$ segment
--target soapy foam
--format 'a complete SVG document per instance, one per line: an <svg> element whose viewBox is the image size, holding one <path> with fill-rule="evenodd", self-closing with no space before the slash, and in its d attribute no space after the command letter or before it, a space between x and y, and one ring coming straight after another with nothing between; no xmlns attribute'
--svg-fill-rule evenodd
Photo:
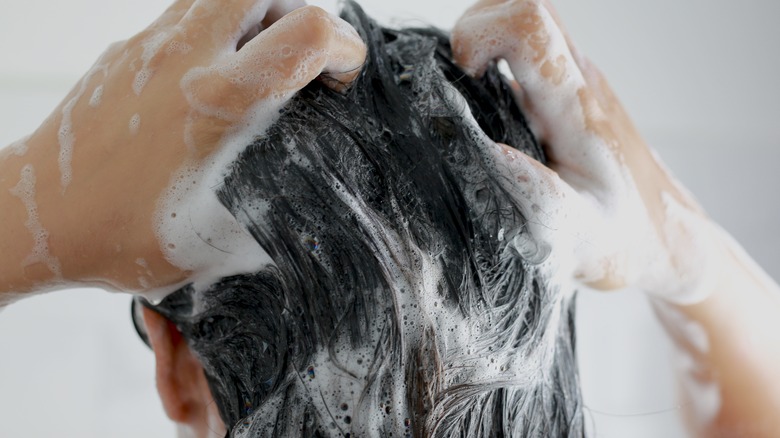
<svg viewBox="0 0 780 438"><path fill-rule="evenodd" d="M166 48L166 55L183 54L181 55L187 54L192 51L193 47L190 45L184 42L174 40L169 42Z"/></svg>
<svg viewBox="0 0 780 438"><path fill-rule="evenodd" d="M594 100L586 81L553 18L543 6L527 3L527 10L517 11L518 4L508 3L480 11L459 24L459 37L473 52L463 54L475 69L497 55L505 58L513 74L522 86L521 105L530 102L524 109L535 134L552 146L550 153L555 161L558 174L566 183L538 173L533 167L519 159L514 163L521 185L553 188L535 193L533 188L520 190L528 213L543 212L532 219L531 234L547 243L559 254L561 248L576 248L572 255L553 254L567 260L561 269L571 268L575 279L584 284L594 284L605 278L615 278L628 284L639 285L647 292L680 304L689 304L704 299L712 288L713 268L711 261L704 263L711 248L707 222L698 212L682 205L667 193L657 193L666 210L663 226L653 225L634 178L616 144L598 131L597 124L608 121L608 116ZM526 13L538 21L530 34L510 38L511 31L495 26L500 17ZM567 211L577 211L577 217L570 216Z"/></svg>
<svg viewBox="0 0 780 438"><path fill-rule="evenodd" d="M370 255L365 257L376 264L378 272L364 272L368 278L375 274L385 280L378 283L381 290L353 291L358 296L364 295L376 300L380 317L371 319L365 334L352 342L333 333L327 342L312 336L318 350L305 356L306 363L296 363L292 357L288 374L281 375L284 390L262 395L253 394L263 404L256 406L249 403L238 414L243 420L238 422L232 436L251 437L263 436L288 417L278 410L286 406L293 412L293 424L300 424L295 412L310 407L317 413L312 420L322 433L336 435L350 431L363 436L381 436L383 431L399 432L399 436L410 435L414 431L435 430L445 437L464 413L473 407L466 404L486 394L513 394L508 404L528 394L525 403L546 403L547 389L557 383L550 368L567 350L567 334L562 333L571 284L565 276L545 277L555 273L555 255L551 255L543 243L527 236L528 229L512 219L505 219L512 224L489 231L491 244L477 243L483 231L465 232L473 239L470 245L484 245L490 253L474 252L475 260L466 260L451 244L468 244L448 235L449 244L437 244L435 233L428 239L415 234L421 231L408 223L418 221L416 213L397 223L390 223L398 218L375 205L367 205L371 194L360 186L349 186L337 178L328 181L326 177L320 187L333 198L323 202L343 207L349 219L344 240L354 232L370 249ZM268 296L281 294L286 306L312 283L317 284L321 279L304 274L302 288L289 279L310 263L322 263L321 269L337 278L338 271L327 257L320 259L330 242L319 240L332 231L328 217L318 213L342 214L325 208L321 213L314 198L306 202L310 190L292 184L281 170L273 184L286 184L284 191L266 193L256 186L248 188L250 195L231 207L241 223L250 227L258 240L271 239L266 247L271 249L278 238L295 252L303 248L305 260L290 261L278 260L280 266L272 266L267 253L258 263L270 277L278 278ZM214 262L195 260L191 250L176 254L188 237L179 234L197 232L205 227L197 221L188 227L175 222L189 215L187 209L213 210L198 197L209 197L224 178L224 166L211 158L205 167L200 164L184 168L159 207L160 241L173 252L166 254L170 260L178 259L178 265L192 268ZM280 156L280 168L289 167L287 176L297 175L293 169L308 169L314 179L327 167L317 161L317 152L304 155L297 151L311 147L311 141L280 140L264 129L277 118L271 106L266 106L264 116L257 116L244 134L240 128L233 134L246 137L232 145L232 138L221 143L240 150L254 139L252 134L263 133L256 141L261 144L263 135L273 139L266 147L287 154ZM180 291L193 299L192 316L219 307L219 299L232 289L236 297L246 295L246 289L259 291L266 285L252 275L245 281L250 284L229 286L207 294L204 287L210 285L204 274L198 278L194 289ZM490 174L501 174L497 159L481 162L479 158L492 157L491 151L481 157L477 154L456 171L458 184L468 187L484 173L483 163ZM426 389L443 400L422 401L439 410L429 415L433 419L451 419L450 423L425 426L414 422L426 420L410 416L409 412L421 412L406 390L421 394ZM469 139L457 147L472 152L471 140L478 139L478 148L488 151L494 145L487 139L474 134L480 127L469 117L472 135L459 133ZM428 382L432 388L417 388L403 370L410 370L435 378L441 377L441 383ZM265 228L273 220L283 222L279 227L302 228L288 236L277 236L276 228ZM538 226L543 227L550 213L532 203L527 206L532 213L536 210ZM244 162L244 156L234 169L255 169L247 178L256 177L262 163ZM494 414L486 403L484 412L472 412L472 420L489 422ZM236 75L231 78L242 83L264 84L268 76L247 77ZM419 360L428 361L413 369L410 354L432 352ZM470 217L478 223L484 219L469 205L473 200L465 192ZM199 112L228 117L217 108L198 107ZM494 249L500 252L500 265L494 266L492 260L481 260L480 256L492 257ZM408 203L403 186L390 190L401 197L399 204ZM424 127L408 125L409 133L425 137ZM416 211L391 202L387 211ZM507 410L500 413L507 422L516 412ZM416 186L425 194L427 185L422 177ZM514 427L520 430L526 422L524 418L517 418ZM430 217L432 230L444 225ZM232 180L234 173L228 181L239 186L249 180ZM497 235L506 243L502 246L492 243ZM445 111L446 117L453 117L457 126L463 126L458 118ZM266 349L259 343L248 355ZM566 399L578 399L575 387ZM289 199L289 204L277 204L276 199ZM291 211L280 212L280 205L288 205ZM299 216L306 219L304 224L293 223ZM268 425L268 418L276 418L277 425ZM334 299L340 300L339 291L333 289ZM467 111L468 105L459 105L461 113ZM510 202L503 206L514 211L514 205ZM262 384L277 385L277 380L270 380ZM533 191L542 195L548 187ZM558 363L555 373L566 368ZM288 315L294 320L297 309ZM285 56L284 48L280 48L279 56ZM416 225L426 226L426 218ZM200 322L186 319L183 324ZM538 311L542 316L524 313ZM285 406L284 398L294 401ZM459 298L452 299L448 294L457 294ZM445 278L444 269L453 277ZM190 141L197 139L190 131ZM490 205L498 212L501 206ZM517 254L530 257L526 261ZM364 267L356 260L356 268ZM496 193L502 192L495 183ZM298 196L303 204L296 204ZM525 301L511 301L512 297ZM230 361L231 366L241 361ZM214 301L206 301L210 295ZM313 328L307 324L303 329Z"/></svg>
<svg viewBox="0 0 780 438"><path fill-rule="evenodd" d="M215 182L204 178L204 169L190 168L181 170L167 196L159 202L156 216L158 227L156 231L163 251L168 261L181 268L195 273L195 277L190 279L196 289L208 286L220 278L240 273L254 272L269 264L270 260L257 243L237 222L219 202L213 189ZM207 171L218 174L215 166Z"/></svg>
<svg viewBox="0 0 780 438"><path fill-rule="evenodd" d="M23 167L21 171L21 177L19 183L9 191L11 194L19 198L23 203L27 212L27 218L25 225L31 233L34 242L32 252L23 262L23 266L29 266L38 263L44 264L54 276L54 280L58 280L62 278L62 272L60 262L57 257L52 256L49 251L48 241L49 233L43 227L40 221L37 205L35 199L35 191L36 179L33 167L28 164Z"/></svg>
<svg viewBox="0 0 780 438"><path fill-rule="evenodd" d="M270 258L219 201L216 196L215 188L221 185L230 165L257 134L269 126L278 116L278 109L283 103L278 101L266 101L258 104L247 114L246 121L223 139L217 153L206 159L204 163L186 165L177 172L166 194L158 203L156 215L156 234L167 260L184 270L192 271L196 276L192 280L196 289L206 287L221 278L241 273L255 272L271 263ZM158 291L152 294L159 300L166 295L165 291Z"/></svg>
<svg viewBox="0 0 780 438"><path fill-rule="evenodd" d="M689 401L688 407L691 411L693 421L699 426L710 425L720 410L722 400L720 390L714 372L706 367L707 361L706 357L710 352L710 341L705 329L701 325L685 316L682 312L666 302L657 299L652 301L654 310L674 339L676 352L676 360L683 392Z"/></svg>
<svg viewBox="0 0 780 438"><path fill-rule="evenodd" d="M302 56L288 47L280 47L247 66L247 59L240 57L230 62L223 53L221 63L211 67L196 67L186 73L180 83L191 108L185 127L183 140L190 151L198 150L192 127L197 117L211 116L224 120L235 121L234 127L222 139L216 153L200 164L187 163L176 173L166 194L159 200L156 216L156 233L167 260L176 266L195 273L196 287L206 287L220 278L240 273L254 272L270 263L270 259L218 201L214 189L221 185L229 166L252 140L278 119L279 111L292 95L292 90L269 91L277 88L274 84L287 84L289 79L268 65L291 56ZM271 92L264 100L256 103L242 115L228 113L224 108L212 107L199 101L196 86L198 80L215 74L245 88L250 86L261 94ZM330 54L324 50L307 49L292 75L296 81L315 76L308 65L318 65L317 60ZM262 4L253 9L243 22L247 26L266 12L268 5ZM145 62L153 55L156 45L151 43L145 47ZM159 298L166 293L158 291L150 294ZM352 38L357 37L353 29Z"/></svg>
<svg viewBox="0 0 780 438"><path fill-rule="evenodd" d="M74 145L76 140L72 125L72 112L75 106L85 93L87 85L95 74L102 72L104 76L107 75L108 68L107 64L102 64L103 57L101 56L96 63L86 74L80 82L78 89L72 98L67 101L62 110L62 117L58 133L58 139L60 147L58 162L61 176L60 180L63 192L66 190L72 179L72 171L71 164Z"/></svg>
<svg viewBox="0 0 780 438"><path fill-rule="evenodd" d="M527 4L538 12L533 15L540 27L532 34L519 37L503 36L504 30L510 36L513 30L495 26L495 22L502 22L499 17L508 17L518 13L515 9L519 5L509 2L501 7L493 7L490 13L481 12L479 16L461 22L458 29L461 39L469 41L472 52L464 57L476 64L489 62L491 56L501 56L505 58L513 75L533 104L532 108L527 107L522 99L518 101L527 117L531 128L537 138L542 138L554 146L554 159L559 162L576 164L575 168L587 171L588 180L596 181L599 187L619 187L626 175L614 164L614 158L608 145L600 138L588 131L578 93L587 83L578 68L562 34L558 31L552 16L542 6ZM553 80L544 74L544 65L561 65L566 74L561 73L560 80ZM561 175L578 189L591 188L592 183L585 187L575 185L576 178L569 179Z"/></svg>
<svg viewBox="0 0 780 438"><path fill-rule="evenodd" d="M142 43L143 50L141 56L142 65L136 73L132 87L134 94L140 96L141 92L153 75L153 70L149 67L152 60L169 39L171 33L167 31L162 31L152 35Z"/></svg>
<svg viewBox="0 0 780 438"><path fill-rule="evenodd" d="M442 301L441 288L445 282L439 251L427 252L411 244L408 235L395 233L375 211L338 180L334 179L323 184L331 188L356 223L355 233L366 234L375 257L380 258L384 277L390 279L393 314L396 319L403 345L409 347L422 345L426 327L435 327L440 348L436 351L448 352L442 360L444 386L457 387L460 383L468 382L484 390L492 385L529 387L546 381L540 370L548 369L554 358L562 312L552 311L553 315L541 324L542 339L534 347L523 351L522 360L518 358L519 353L506 342L501 346L492 343L494 326L489 319L494 311L470 309L465 314L460 307ZM334 413L336 406L347 405L346 411L355 420L348 394L368 372L353 363L362 354L354 346L338 343L334 350L342 352L344 363L335 363L327 350L318 352L309 369L317 377L306 381L307 391L318 411ZM507 232L502 228L499 232L502 240L505 233L514 237L513 243L505 248L506 259L514 259L516 254L540 256L528 258L529 277L540 278L552 288L568 291L550 294L554 298L549 305L551 309L562 309L567 299L571 298L571 284L564 275L551 279L543 276L557 272L555 263L547 257L547 253L536 248L530 238L520 239L527 232L521 229ZM402 374L389 372L394 389L382 403L388 409L385 414L372 410L362 425L368 429L351 429L367 435L378 435L384 430L402 429L410 418L404 416L410 409L405 398L409 383ZM283 167L294 165L314 169L328 167L304 157L298 151L296 141L283 143L287 152ZM463 102L456 102L452 105L461 109L461 116L471 124L474 137L479 138L481 130ZM266 223L265 213L249 214L248 223ZM520 325L509 328L506 336L512 339L519 337ZM492 286L500 291L513 278L509 275ZM252 421L261 422L268 414L259 410ZM269 212L267 205L258 204L252 211ZM391 202L387 209L399 212L399 207ZM344 368L348 368L354 379L344 377ZM497 311L495 318L512 318ZM371 399L373 392L364 392L363 399ZM377 327L370 333L379 333L383 327ZM489 139L485 139L483 147L487 148ZM335 427L325 422L323 428ZM333 414L338 425L339 414ZM516 310L507 308L506 313Z"/></svg>
<svg viewBox="0 0 780 438"><path fill-rule="evenodd" d="M561 208L558 201L564 193L556 192L561 189L551 185L542 177L533 177L520 187L514 179L507 179L509 192L526 196L527 202L520 201L527 219L522 228L508 230L501 228L498 233L498 241L507 241L504 252L517 252L527 264L522 268L529 270L529 275L542 279L553 292L554 302L550 304L553 308L563 309L566 301L572 299L578 283L570 273L577 257L572 253L553 251L553 248L571 248L575 246L572 242L583 239L580 235L566 231L576 229L571 226L562 226L559 222L580 221L583 217L572 218L567 215L568 210ZM491 345L491 354L484 355L460 366L471 366L480 371L472 377L474 381L494 382L502 380L521 385L527 385L537 383L545 378L539 375L539 370L548 369L555 356L555 348L562 312L554 310L548 320L538 347L530 351L534 356L516 360L516 351L508 350L496 352ZM461 94L451 87L447 87L448 95L454 108L462 108L461 116L466 124L471 125L472 134L477 141L478 148L483 151L490 173L516 176L515 172L507 172L503 148L498 147L481 129ZM448 341L448 348L469 349L475 353L483 335L473 323L439 315L438 321L452 321L449 329L443 332L455 334ZM525 156L517 156L522 160L526 160ZM526 171L538 171L527 167ZM436 309L428 304L427 309Z"/></svg>
<svg viewBox="0 0 780 438"><path fill-rule="evenodd" d="M230 37L227 42L228 47L234 49L239 40L261 23L266 16L270 7L276 2L268 1L260 1L254 3L253 7L248 10L235 32Z"/></svg>
<svg viewBox="0 0 780 438"><path fill-rule="evenodd" d="M138 258L135 263L141 268L140 274L137 278L139 284L142 288L146 289L150 289L151 287L150 281L155 277L152 272L149 268L148 264L144 258Z"/></svg>
<svg viewBox="0 0 780 438"><path fill-rule="evenodd" d="M136 112L131 118L129 122L129 130L131 135L135 135L138 133L140 126L141 120L140 115Z"/></svg>
<svg viewBox="0 0 780 438"><path fill-rule="evenodd" d="M103 84L96 86L89 101L89 105L94 108L98 107L100 104L102 100L103 90Z"/></svg>
<svg viewBox="0 0 780 438"><path fill-rule="evenodd" d="M522 229L508 230L500 229L499 234L499 241L510 240L509 246L526 259L535 263L542 277L555 280L557 284L562 290L573 291L578 257L577 248L581 248L579 242L588 241L587 237L577 230L593 230L602 229L599 218L586 214L590 209L579 211L563 204L562 200L575 199L572 195L565 192L566 188L557 181L552 181L538 169L527 163L529 159L519 152L514 156L507 157L506 153L514 154L498 146L482 131L470 111L462 95L452 88L448 87L448 96L454 107L462 108L462 117L471 126L474 137L478 139L478 146L495 174L504 176L500 179L506 183L507 189L521 205L527 220ZM521 166L519 170L511 168L512 163ZM571 211L578 211L576 217L568 213Z"/></svg>
<svg viewBox="0 0 780 438"><path fill-rule="evenodd" d="M489 321L480 321L488 314L478 314L478 319L464 315L457 306L445 305L439 292L444 280L439 263L434 260L435 255L427 253L418 248L409 248L407 239L389 230L364 202L350 193L335 179L330 185L354 214L361 229L370 234L370 241L380 243L374 248L387 271L385 275L393 281L390 285L404 346L419 345L425 332L424 328L430 324L436 327L442 351L448 352L443 370L446 386L454 386L467 381L478 385L482 382L486 385L515 385L523 387L538 385L545 378L539 374L541 370L548 369L554 358L561 312L555 312L543 326L545 335L538 345L519 361L515 350L494 345L488 354L486 340L492 327ZM313 404L321 412L335 412L334 419L352 418L349 424L357 418L353 408L360 405L358 388L362 387L360 378L369 374L369 361L355 362L355 358L374 355L369 351L362 351L340 340L333 349L341 352L344 361L334 361L330 351L320 350L300 377ZM360 429L362 433L373 436L381 433L383 424L409 424L409 407L405 398L408 383L402 374L393 373L395 391L384 396L392 398L383 402L382 409L369 412L370 418L363 423L370 429ZM569 294L553 294L557 297L550 305L562 309ZM337 422L322 425L334 432L344 432ZM306 165L291 148L292 155L289 159ZM549 268L540 266L531 276L537 277ZM258 411L256 421L262 421L266 414ZM381 326L370 332L377 336L382 330ZM268 211L263 207L257 207L257 212ZM409 259L409 253L415 254L415 261ZM368 345L373 345L379 340L375 337ZM336 406L342 406L343 413L336 410ZM238 432L235 436L250 436ZM558 290L561 285L550 285ZM345 374L345 368L349 369L349 375ZM252 215L255 222L259 216ZM507 246L508 254L513 250Z"/></svg>
<svg viewBox="0 0 780 438"><path fill-rule="evenodd" d="M29 135L25 137L16 141L9 146L13 153L18 156L25 156L29 149L27 143L30 137Z"/></svg>
<svg viewBox="0 0 780 438"><path fill-rule="evenodd" d="M664 271L672 273L673 277L668 279L660 279L672 284L676 283L676 287L670 288L663 284L656 285L664 292L663 297L671 302L682 305L693 304L702 301L710 295L717 286L718 276L718 267L715 262L718 252L718 245L717 233L713 232L709 222L680 204L672 195L662 191L661 196L665 209L664 234L664 245L673 254L684 254L684 257L672 257L657 275ZM694 253L697 257L690 257Z"/></svg>

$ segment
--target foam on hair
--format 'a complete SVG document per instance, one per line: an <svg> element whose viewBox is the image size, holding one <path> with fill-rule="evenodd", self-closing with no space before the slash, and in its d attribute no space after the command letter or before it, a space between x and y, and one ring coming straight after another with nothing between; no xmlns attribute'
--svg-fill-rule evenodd
<svg viewBox="0 0 780 438"><path fill-rule="evenodd" d="M469 437L534 436L581 437L584 433L574 343L573 292L543 269L523 226L526 220L501 183L494 156L481 148L492 140L510 144L544 163L545 156L530 132L501 75L492 67L480 81L466 76L452 62L447 36L432 29L387 30L378 26L353 3L346 5L342 16L355 26L369 47L368 60L357 82L343 95L315 82L309 85L287 105L278 121L243 152L218 191L218 198L258 242L273 262L255 274L226 278L202 291L188 286L168 296L154 309L175 323L201 361L220 412L232 437L347 436Z"/></svg>

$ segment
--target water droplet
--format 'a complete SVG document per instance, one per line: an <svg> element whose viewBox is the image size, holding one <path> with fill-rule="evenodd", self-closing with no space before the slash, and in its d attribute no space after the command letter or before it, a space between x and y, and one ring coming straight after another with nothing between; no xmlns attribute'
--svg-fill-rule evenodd
<svg viewBox="0 0 780 438"><path fill-rule="evenodd" d="M308 236L304 238L304 246L310 251L315 251L319 249L320 247L320 243L318 239L314 237L310 236Z"/></svg>

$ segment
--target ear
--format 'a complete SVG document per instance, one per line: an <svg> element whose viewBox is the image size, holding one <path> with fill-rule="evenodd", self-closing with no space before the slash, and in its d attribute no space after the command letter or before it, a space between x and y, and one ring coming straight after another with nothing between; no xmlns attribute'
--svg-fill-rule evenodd
<svg viewBox="0 0 780 438"><path fill-rule="evenodd" d="M224 429L223 425L217 411L201 364L191 351L186 341L175 325L156 312L144 307L143 314L149 339L156 358L156 374L157 388L166 413L173 421L190 427L196 436L210 436L209 432L215 432L215 428ZM201 430L207 434L197 433Z"/></svg>

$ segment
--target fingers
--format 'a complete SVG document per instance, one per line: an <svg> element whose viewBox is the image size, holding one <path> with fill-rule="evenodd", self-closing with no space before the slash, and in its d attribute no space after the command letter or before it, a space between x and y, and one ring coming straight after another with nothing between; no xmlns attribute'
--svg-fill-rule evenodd
<svg viewBox="0 0 780 438"><path fill-rule="evenodd" d="M498 143L492 152L495 158L498 174L505 176L503 181L509 191L520 204L528 218L532 216L548 216L545 220L536 222L551 224L552 216L557 209L556 204L568 195L574 195L572 189L551 169L524 153L507 145Z"/></svg>
<svg viewBox="0 0 780 438"><path fill-rule="evenodd" d="M570 214L576 211L571 205L582 199L555 172L522 152L503 144L492 146L492 153L495 159L496 175L500 176L499 180L523 213L526 221L522 230L516 230L509 234L509 245L515 249L525 260L536 264L551 261L555 264L555 269L566 271L575 271L575 266L563 266L562 263L569 263L564 258L562 252L577 245L578 236Z"/></svg>
<svg viewBox="0 0 780 438"><path fill-rule="evenodd" d="M518 204L526 220L523 233L516 233L509 244L527 261L538 264L547 262L554 275L570 276L585 284L591 284L605 277L604 252L613 251L609 243L600 248L593 242L610 242L615 230L605 223L598 209L564 180L556 172L525 154L506 145L500 144L493 149L498 173L506 177L501 180L507 191Z"/></svg>
<svg viewBox="0 0 780 438"><path fill-rule="evenodd" d="M548 119L560 112L562 100L578 100L577 93L586 83L570 51L563 34L550 13L538 0L521 0L520 1L484 2L471 9L461 18L453 32L453 44L455 60L468 72L479 75L494 59L502 58L507 60L513 74L533 104L533 110Z"/></svg>
<svg viewBox="0 0 780 438"><path fill-rule="evenodd" d="M512 72L522 89L522 97L519 101L535 132L546 145L552 166L561 170L561 176L569 182L600 178L604 173L611 173L614 161L614 141L608 121L594 91L588 83L572 53L564 33L556 21L556 17L538 0L525 0L505 1L488 0L479 3L465 13L452 32L454 58L468 73L481 74L492 60L500 58L506 59Z"/></svg>
<svg viewBox="0 0 780 438"><path fill-rule="evenodd" d="M306 5L305 0L234 0L230 1L204 0L177 0L150 26L148 30L157 30L178 25L204 40L211 46L239 47L285 15L296 9Z"/></svg>
<svg viewBox="0 0 780 438"><path fill-rule="evenodd" d="M317 7L307 6L296 10L284 16L249 42L241 49L216 67L204 69L197 69L185 77L184 86L191 102L205 112L226 120L234 120L240 117L257 101L269 98L285 99L325 72L340 84L350 83L357 75L365 59L366 51L365 45L356 32L349 24Z"/></svg>
<svg viewBox="0 0 780 438"><path fill-rule="evenodd" d="M579 62L585 59L581 58L579 53L576 48L561 18L556 9L550 0L542 0L542 3L545 8L550 13L551 17L564 36L567 45L569 49L572 53L577 64L582 68L582 64Z"/></svg>
<svg viewBox="0 0 780 438"><path fill-rule="evenodd" d="M237 45L238 49L242 48L245 44L256 36L261 32L283 17L296 9L306 6L305 0L275 0L270 7L262 21L259 23L247 33L245 33Z"/></svg>
<svg viewBox="0 0 780 438"><path fill-rule="evenodd" d="M283 17L296 9L306 6L306 2L303 0L275 0L268 10L262 24L267 28L268 27Z"/></svg>
<svg viewBox="0 0 780 438"><path fill-rule="evenodd" d="M241 38L253 28L261 24L270 8L276 4L271 0L233 0L229 1L217 0L196 0L183 17L179 23L188 33L192 34L200 46L206 45L214 48L221 49L227 48L234 49ZM290 1L283 1L282 4L290 4Z"/></svg>
<svg viewBox="0 0 780 438"><path fill-rule="evenodd" d="M189 10L195 1L196 0L176 0L166 10L150 27L151 29L171 26L176 25Z"/></svg>
<svg viewBox="0 0 780 438"><path fill-rule="evenodd" d="M298 90L313 80L323 72L335 81L344 84L350 83L358 74L365 60L366 52L365 44L351 25L317 7L307 6L286 15L248 44L238 55L237 63L243 71L257 71L262 75L278 79L275 83L276 94L284 95ZM265 59L258 61L258 54L265 54Z"/></svg>

